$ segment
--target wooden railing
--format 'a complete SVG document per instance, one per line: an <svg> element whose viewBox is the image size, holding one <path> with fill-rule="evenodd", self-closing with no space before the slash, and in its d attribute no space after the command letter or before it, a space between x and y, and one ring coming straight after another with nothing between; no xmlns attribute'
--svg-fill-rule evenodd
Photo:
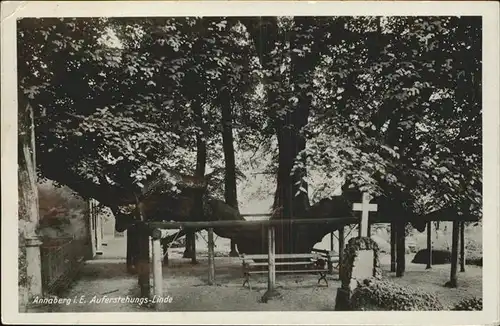
<svg viewBox="0 0 500 326"><path fill-rule="evenodd" d="M44 293L56 293L70 283L75 275L83 264L88 246L85 240L81 240L70 238L58 238L54 239L45 239L41 247L42 281L42 285Z"/></svg>

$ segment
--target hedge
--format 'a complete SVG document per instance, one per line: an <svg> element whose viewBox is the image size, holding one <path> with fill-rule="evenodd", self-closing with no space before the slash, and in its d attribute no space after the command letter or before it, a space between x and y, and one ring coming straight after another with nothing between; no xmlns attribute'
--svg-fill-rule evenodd
<svg viewBox="0 0 500 326"><path fill-rule="evenodd" d="M462 300L457 304L454 306L452 310L459 311L472 311L477 310L482 311L483 309L482 298L472 297L471 298L467 298Z"/></svg>
<svg viewBox="0 0 500 326"><path fill-rule="evenodd" d="M367 279L357 288L353 292L351 299L351 310L372 310L395 311L429 311L444 310L443 306L436 296L418 289L406 286L399 285L395 283L385 280Z"/></svg>
<svg viewBox="0 0 500 326"><path fill-rule="evenodd" d="M433 249L432 252L432 263L433 265L444 264L449 264L451 261L451 252L447 250L441 250ZM422 249L416 253L412 261L412 263L421 264L427 264L428 260L428 250L426 249Z"/></svg>

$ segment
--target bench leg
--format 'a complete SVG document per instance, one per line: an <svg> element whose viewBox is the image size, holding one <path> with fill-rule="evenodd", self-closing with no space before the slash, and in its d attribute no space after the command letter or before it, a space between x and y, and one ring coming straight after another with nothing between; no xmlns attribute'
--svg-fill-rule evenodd
<svg viewBox="0 0 500 326"><path fill-rule="evenodd" d="M247 273L244 274L245 278L244 282L242 286L244 287L246 283L247 284L248 284L249 289L251 290L251 286L249 281L250 275Z"/></svg>
<svg viewBox="0 0 500 326"><path fill-rule="evenodd" d="M320 284L321 280L324 280L327 287L328 287L328 282L326 278L326 272L321 272L319 273L320 277L318 280L318 285Z"/></svg>

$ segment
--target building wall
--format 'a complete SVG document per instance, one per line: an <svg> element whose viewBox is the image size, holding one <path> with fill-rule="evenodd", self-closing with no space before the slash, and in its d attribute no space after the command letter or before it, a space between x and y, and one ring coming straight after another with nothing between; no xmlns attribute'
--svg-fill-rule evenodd
<svg viewBox="0 0 500 326"><path fill-rule="evenodd" d="M63 238L67 237L81 240L89 238L89 229L88 225L89 211L88 202L79 196L68 187L56 187L51 180L38 184L40 221L40 232L43 238Z"/></svg>

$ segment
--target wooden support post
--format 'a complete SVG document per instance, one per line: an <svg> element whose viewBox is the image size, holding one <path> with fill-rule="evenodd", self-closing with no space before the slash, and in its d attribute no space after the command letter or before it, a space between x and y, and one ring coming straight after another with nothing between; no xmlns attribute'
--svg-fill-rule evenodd
<svg viewBox="0 0 500 326"><path fill-rule="evenodd" d="M452 235L452 243L451 264L450 279L445 285L446 287L450 287L454 288L457 287L457 271L458 255L458 251L459 229L459 224L458 220L453 222Z"/></svg>
<svg viewBox="0 0 500 326"><path fill-rule="evenodd" d="M397 232L397 226L395 222L391 222L390 225L390 254L391 258L390 269L391 272L396 272L396 254L397 250L396 246Z"/></svg>
<svg viewBox="0 0 500 326"><path fill-rule="evenodd" d="M405 235L405 227L406 223L398 221L397 223L396 240L397 257L396 276L400 277L404 276L406 260L406 256Z"/></svg>
<svg viewBox="0 0 500 326"><path fill-rule="evenodd" d="M465 272L465 265L466 261L465 250L465 223L466 222L462 221L460 223L460 272Z"/></svg>
<svg viewBox="0 0 500 326"><path fill-rule="evenodd" d="M268 271L268 291L270 292L274 291L275 287L276 274L275 269L276 268L275 263L275 229L272 225L268 229L268 266L269 264Z"/></svg>
<svg viewBox="0 0 500 326"><path fill-rule="evenodd" d="M150 297L150 268L149 245L149 234L141 227L137 229L138 235L138 257L136 267L138 275L138 281L140 289L140 293L141 297L148 298Z"/></svg>
<svg viewBox="0 0 500 326"><path fill-rule="evenodd" d="M271 225L268 228L268 289L262 297L260 301L266 303L270 299L279 295L275 288L276 273L275 256L275 227Z"/></svg>
<svg viewBox="0 0 500 326"><path fill-rule="evenodd" d="M215 258L214 251L214 235L213 228L209 228L208 231L208 266L209 264L208 273L208 284L211 285L215 284L215 267L214 262Z"/></svg>
<svg viewBox="0 0 500 326"><path fill-rule="evenodd" d="M430 222L427 222L427 243L428 259L426 269L431 269L432 265L432 221L428 221Z"/></svg>
<svg viewBox="0 0 500 326"><path fill-rule="evenodd" d="M157 298L153 298L155 302L155 308L158 312L162 310L162 306L163 288L162 265L162 259L161 236L161 230L154 230L151 238L152 246L153 273L153 278L154 296Z"/></svg>

